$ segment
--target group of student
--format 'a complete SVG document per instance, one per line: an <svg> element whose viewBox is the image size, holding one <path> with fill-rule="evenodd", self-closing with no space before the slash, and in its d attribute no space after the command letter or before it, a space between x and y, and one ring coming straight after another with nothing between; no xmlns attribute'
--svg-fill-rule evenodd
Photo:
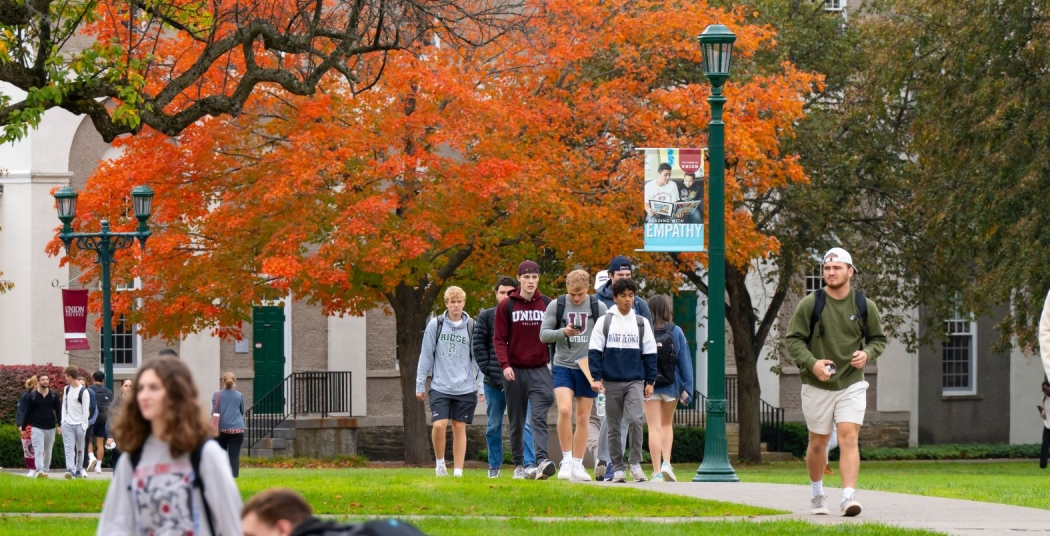
<svg viewBox="0 0 1050 536"><path fill-rule="evenodd" d="M447 476L445 435L450 422L453 430L453 476L462 476L466 447L466 425L472 423L477 403L487 402L487 443L490 478L498 478L503 461L502 419L508 415L514 479L546 479L557 474L557 479L591 481L582 461L589 450L595 460L595 479L626 483L628 474L636 483L649 480L642 468L642 425L647 422L654 481L677 481L671 463L674 408L690 401L693 387L692 360L683 330L672 323L672 306L669 297L656 295L647 302L638 297L639 287L631 277L632 263L619 255L611 261L605 279L596 279L596 294L590 295L590 274L580 269L566 275L566 293L552 300L538 291L540 267L529 259L518 265L518 278L503 277L495 284L497 306L480 312L476 322L464 312L466 294L460 287L449 287L445 293L446 312L428 323L423 339L416 380L416 397L429 403L433 425L432 434L437 476ZM562 451L560 470L548 457L548 410L556 403L558 442ZM630 438L629 460L625 463L624 450ZM429 390L425 387L428 375L432 377Z"/></svg>

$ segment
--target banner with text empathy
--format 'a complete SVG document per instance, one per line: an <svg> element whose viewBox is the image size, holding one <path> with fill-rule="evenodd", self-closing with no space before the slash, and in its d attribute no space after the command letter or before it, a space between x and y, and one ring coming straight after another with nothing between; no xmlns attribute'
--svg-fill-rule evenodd
<svg viewBox="0 0 1050 536"><path fill-rule="evenodd" d="M705 177L704 168L706 148L647 148L638 150L644 151L645 158L644 183L644 248L638 251L683 252L704 252Z"/></svg>
<svg viewBox="0 0 1050 536"><path fill-rule="evenodd" d="M86 335L87 318L88 290L79 290L63 289L62 293L64 324L66 350L89 350L90 348Z"/></svg>

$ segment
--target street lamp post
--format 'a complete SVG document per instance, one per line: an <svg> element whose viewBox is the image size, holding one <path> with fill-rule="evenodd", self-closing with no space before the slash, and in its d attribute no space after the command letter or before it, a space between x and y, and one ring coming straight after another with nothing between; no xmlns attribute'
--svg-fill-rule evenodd
<svg viewBox="0 0 1050 536"><path fill-rule="evenodd" d="M72 221L75 216L78 193L69 187L62 187L54 194L58 216L64 227L58 236L63 242L68 254L71 244L75 242L78 248L95 251L96 255L95 263L101 265L102 303L103 320L102 335L102 350L105 376L105 384L108 389L113 390L113 349L110 268L117 250L130 248L137 239L144 251L147 240L152 234L147 224L152 212L153 191L148 186L138 186L133 189L132 194L135 215L139 223L135 232L111 232L109 222L102 219L100 233L77 233L73 231Z"/></svg>
<svg viewBox="0 0 1050 536"><path fill-rule="evenodd" d="M739 482L738 478L729 461L726 428L725 359L725 192L724 175L725 171L723 107L726 101L721 89L729 76L732 47L737 37L724 25L711 25L698 38L702 47L704 71L712 86L712 94L707 100L713 110L709 128L709 153L710 161L709 187L710 213L708 304L710 324L708 345L708 398L706 403L707 423L703 461L694 478L693 482Z"/></svg>

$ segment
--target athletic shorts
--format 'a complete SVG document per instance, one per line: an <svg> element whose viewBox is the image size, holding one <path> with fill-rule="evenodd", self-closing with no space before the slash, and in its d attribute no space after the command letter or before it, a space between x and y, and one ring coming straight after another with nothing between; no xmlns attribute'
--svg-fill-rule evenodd
<svg viewBox="0 0 1050 536"><path fill-rule="evenodd" d="M659 394L654 393L648 400L652 400L669 403L670 402L676 402L679 400L674 397L669 395Z"/></svg>
<svg viewBox="0 0 1050 536"><path fill-rule="evenodd" d="M808 430L813 433L821 435L827 435L831 433L835 423L853 423L862 426L866 409L866 391L869 384L864 380L839 391L830 391L806 384L802 385L801 394L802 408Z"/></svg>
<svg viewBox="0 0 1050 536"><path fill-rule="evenodd" d="M472 423L478 402L476 393L471 393L460 395L450 395L431 389L429 393L429 402L433 421L447 420L449 419L468 424Z"/></svg>
<svg viewBox="0 0 1050 536"><path fill-rule="evenodd" d="M93 437L98 438L102 438L107 439L108 437L106 433L107 419L100 415L92 426L92 433Z"/></svg>
<svg viewBox="0 0 1050 536"><path fill-rule="evenodd" d="M598 393L594 392L582 370L556 365L551 368L553 376L552 381L554 389L560 388L570 388L574 393L575 397L596 398Z"/></svg>

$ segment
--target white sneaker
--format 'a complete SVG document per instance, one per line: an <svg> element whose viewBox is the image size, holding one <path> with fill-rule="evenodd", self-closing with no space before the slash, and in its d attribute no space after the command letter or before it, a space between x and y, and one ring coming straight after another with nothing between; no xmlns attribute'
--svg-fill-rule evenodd
<svg viewBox="0 0 1050 536"><path fill-rule="evenodd" d="M557 474L557 479L562 480L572 480L572 475L575 464L570 460L562 460L560 468Z"/></svg>
<svg viewBox="0 0 1050 536"><path fill-rule="evenodd" d="M89 459L89 463L87 467L87 471L90 472L94 470L97 464L97 460L95 455L92 453L88 453Z"/></svg>
<svg viewBox="0 0 1050 536"><path fill-rule="evenodd" d="M579 464L574 464L572 471L572 481L592 481L591 477L585 469L581 463Z"/></svg>
<svg viewBox="0 0 1050 536"><path fill-rule="evenodd" d="M614 471L612 482L617 483L626 483L625 473L624 471Z"/></svg>
<svg viewBox="0 0 1050 536"><path fill-rule="evenodd" d="M554 463L549 460L542 460L536 468L532 478L539 480L545 480L551 476L555 476L556 468Z"/></svg>
<svg viewBox="0 0 1050 536"><path fill-rule="evenodd" d="M670 464L665 462L661 467L661 473L663 481L672 482L677 482L676 477Z"/></svg>
<svg viewBox="0 0 1050 536"><path fill-rule="evenodd" d="M34 470L29 470L27 474L25 476L29 478L35 478L37 474L38 473Z"/></svg>
<svg viewBox="0 0 1050 536"><path fill-rule="evenodd" d="M820 495L811 497L811 514L816 515L829 515L829 510L827 506L827 497L824 495Z"/></svg>
<svg viewBox="0 0 1050 536"><path fill-rule="evenodd" d="M524 466L519 465L515 467L513 475L513 479L525 479L526 473Z"/></svg>
<svg viewBox="0 0 1050 536"><path fill-rule="evenodd" d="M651 476L650 481L655 483L656 482L662 482L664 481L662 473L658 472L656 472Z"/></svg>
<svg viewBox="0 0 1050 536"><path fill-rule="evenodd" d="M847 517L853 517L859 515L862 509L860 503L856 500L855 495L852 497L842 499L841 506L841 515Z"/></svg>
<svg viewBox="0 0 1050 536"><path fill-rule="evenodd" d="M94 472L97 474L101 474L102 472L102 463L100 462L96 464L94 468Z"/></svg>
<svg viewBox="0 0 1050 536"><path fill-rule="evenodd" d="M631 476L635 482L645 482L648 480L640 464L632 464L630 467L630 472Z"/></svg>
<svg viewBox="0 0 1050 536"><path fill-rule="evenodd" d="M435 472L437 477L444 477L448 476L447 467L444 465L438 465L440 466L436 466Z"/></svg>

